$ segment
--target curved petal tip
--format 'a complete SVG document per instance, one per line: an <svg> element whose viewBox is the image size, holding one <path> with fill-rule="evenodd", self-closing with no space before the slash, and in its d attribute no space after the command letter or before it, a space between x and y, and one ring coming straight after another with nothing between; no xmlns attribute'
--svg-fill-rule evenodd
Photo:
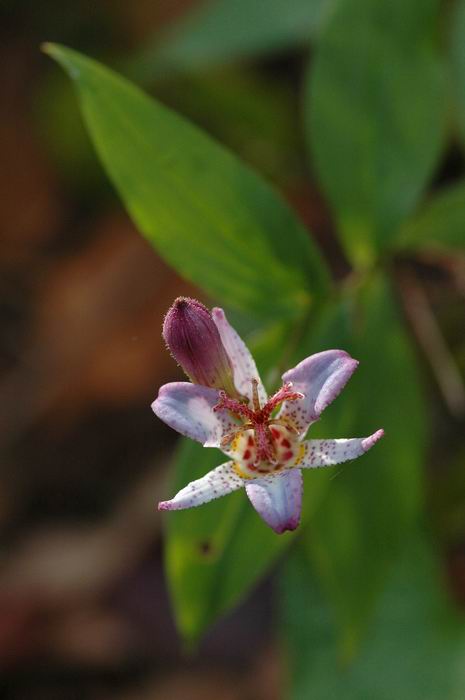
<svg viewBox="0 0 465 700"><path fill-rule="evenodd" d="M359 361L353 358L344 351L339 351L339 357L337 358L340 364L339 366L335 368L334 373L328 379L323 386L320 394L315 402L315 414L314 419L317 420L326 407L334 401L339 395L359 365Z"/></svg>
<svg viewBox="0 0 465 700"><path fill-rule="evenodd" d="M364 451L368 451L376 442L384 436L384 429L380 429L374 433L370 436L366 438L362 441L362 447Z"/></svg>
<svg viewBox="0 0 465 700"><path fill-rule="evenodd" d="M300 469L292 469L274 477L266 477L254 480L245 484L247 495L253 506L263 520L275 533L279 534L296 529L300 523L302 495L302 477Z"/></svg>
<svg viewBox="0 0 465 700"><path fill-rule="evenodd" d="M276 534L283 534L286 532L290 532L296 530L300 523L300 518L298 519L293 519L281 524L277 526L270 525Z"/></svg>

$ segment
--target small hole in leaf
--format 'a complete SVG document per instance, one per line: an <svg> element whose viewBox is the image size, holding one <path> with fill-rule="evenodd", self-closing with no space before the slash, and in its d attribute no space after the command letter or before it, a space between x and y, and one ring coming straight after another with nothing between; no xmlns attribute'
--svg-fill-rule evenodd
<svg viewBox="0 0 465 700"><path fill-rule="evenodd" d="M212 554L212 545L210 541L206 540L199 544L199 550L202 555L207 557L208 556Z"/></svg>

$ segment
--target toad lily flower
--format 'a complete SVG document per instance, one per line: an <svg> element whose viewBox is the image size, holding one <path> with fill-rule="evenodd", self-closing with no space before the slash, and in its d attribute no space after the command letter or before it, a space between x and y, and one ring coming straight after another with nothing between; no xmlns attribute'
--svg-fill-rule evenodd
<svg viewBox="0 0 465 700"><path fill-rule="evenodd" d="M383 436L382 429L365 438L304 440L307 430L338 395L359 363L342 350L328 350L308 357L283 375L283 386L269 399L249 350L228 322L222 309L214 308L211 315L205 307L195 300L179 298L167 314L164 326L164 337L175 358L195 383L177 382L162 386L152 408L158 417L178 432L199 442L206 447L220 448L227 457L227 461L184 488L171 500L159 503L159 510L180 510L200 505L244 487L253 507L267 524L278 534L297 528L300 520L302 496L302 469L329 467L361 456Z"/></svg>

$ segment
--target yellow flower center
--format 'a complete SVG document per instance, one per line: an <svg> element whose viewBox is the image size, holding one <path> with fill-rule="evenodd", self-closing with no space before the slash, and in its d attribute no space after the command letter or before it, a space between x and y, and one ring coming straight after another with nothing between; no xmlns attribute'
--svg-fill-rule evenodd
<svg viewBox="0 0 465 700"><path fill-rule="evenodd" d="M304 447L294 432L282 425L271 425L270 432L275 459L273 463L267 460L259 460L256 440L253 429L239 430L235 435L230 445L229 450L234 461L233 468L240 477L248 479L257 478L297 466L303 457Z"/></svg>

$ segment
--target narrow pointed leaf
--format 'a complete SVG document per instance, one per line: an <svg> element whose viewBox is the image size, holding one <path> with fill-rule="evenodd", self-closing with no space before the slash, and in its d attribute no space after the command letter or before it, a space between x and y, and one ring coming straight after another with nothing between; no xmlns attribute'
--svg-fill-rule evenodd
<svg viewBox="0 0 465 700"><path fill-rule="evenodd" d="M194 282L221 302L263 317L295 316L305 309L313 296L325 292L328 278L324 263L309 235L290 208L261 178L203 132L143 93L138 88L98 63L71 50L57 45L48 45L46 49L65 69L74 82L78 92L83 116L102 162L137 226L159 253L185 277Z"/></svg>
<svg viewBox="0 0 465 700"><path fill-rule="evenodd" d="M243 490L198 508L174 513L166 516L165 562L171 598L178 629L185 640L193 644L207 631L210 626L242 600L265 575L299 534L299 530L277 536L257 515ZM190 441L183 441L173 466L174 482L170 484L168 496L175 493L190 481L201 476L225 459L223 455L215 450L208 450ZM327 485L322 469L307 480L308 488L304 490L302 522L305 522L316 507ZM264 378L277 358L276 328L270 333L264 333L261 339L256 338L260 346L260 370Z"/></svg>
<svg viewBox="0 0 465 700"><path fill-rule="evenodd" d="M194 644L220 616L239 603L250 590L261 578L295 537L294 533L279 537L261 521L246 498L245 489L195 509L169 514L166 518L165 562L172 603L178 629L187 643ZM176 480L169 488L174 493L188 482L201 476L225 459L218 451L206 450L192 442L183 441L175 466Z"/></svg>
<svg viewBox="0 0 465 700"><path fill-rule="evenodd" d="M433 173L442 146L447 105L442 66L437 44L437 30L440 2L434 0L341 0L320 38L316 55L308 73L306 121L312 161L324 191L332 205L346 251L353 262L362 266L371 263L378 252L386 247L400 224L414 208Z"/></svg>
<svg viewBox="0 0 465 700"><path fill-rule="evenodd" d="M217 619L240 601L293 539L294 532L287 537L277 537L259 518L248 501L244 490L195 509L177 512L166 517L165 562L173 608L179 632L190 645L194 644ZM201 476L224 460L224 455L216 450L207 450L191 441L183 440L173 465L174 478L169 488L173 494L192 480ZM270 345L263 353L270 364Z"/></svg>

